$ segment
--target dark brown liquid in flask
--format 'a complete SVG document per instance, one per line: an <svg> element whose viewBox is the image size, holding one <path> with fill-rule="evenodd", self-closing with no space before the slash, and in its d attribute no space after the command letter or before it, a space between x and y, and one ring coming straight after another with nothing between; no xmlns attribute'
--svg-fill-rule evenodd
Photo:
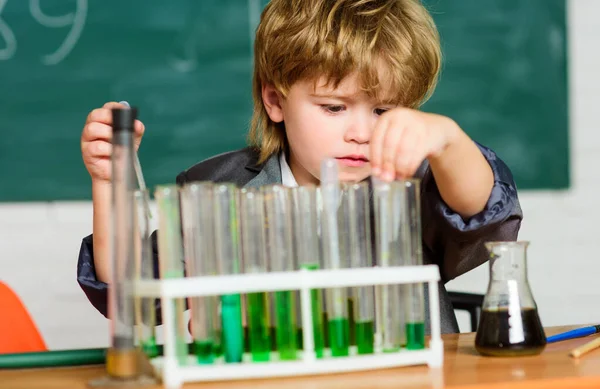
<svg viewBox="0 0 600 389"><path fill-rule="evenodd" d="M475 342L476 349L480 354L490 356L516 356L533 355L541 353L545 347L546 343L546 338L538 313L536 309L528 308L520 310L520 316L511 317L507 308L492 310L483 310L481 316ZM514 334L511 340L511 330ZM522 325L522 337L520 329Z"/></svg>

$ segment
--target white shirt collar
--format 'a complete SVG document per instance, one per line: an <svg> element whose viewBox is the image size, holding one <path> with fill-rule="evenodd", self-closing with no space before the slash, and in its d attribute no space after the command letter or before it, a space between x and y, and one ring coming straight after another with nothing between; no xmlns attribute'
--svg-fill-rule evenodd
<svg viewBox="0 0 600 389"><path fill-rule="evenodd" d="M282 185L288 187L297 187L298 184L286 160L284 152L280 152L280 162L282 182Z"/></svg>

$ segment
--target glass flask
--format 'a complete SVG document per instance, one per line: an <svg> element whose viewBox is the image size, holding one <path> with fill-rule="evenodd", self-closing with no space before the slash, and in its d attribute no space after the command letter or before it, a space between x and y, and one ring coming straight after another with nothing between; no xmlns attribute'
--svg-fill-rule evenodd
<svg viewBox="0 0 600 389"><path fill-rule="evenodd" d="M490 268L490 281L484 300L475 342L476 349L480 354L488 356L518 356L539 354L545 348L546 338L529 284L527 276L527 263L526 254L529 242L489 242L485 244L490 256L489 264Z"/></svg>

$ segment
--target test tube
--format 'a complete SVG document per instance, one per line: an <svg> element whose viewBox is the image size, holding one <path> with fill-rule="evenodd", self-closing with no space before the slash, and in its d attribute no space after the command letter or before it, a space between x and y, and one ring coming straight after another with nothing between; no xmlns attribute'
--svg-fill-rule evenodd
<svg viewBox="0 0 600 389"><path fill-rule="evenodd" d="M175 185L162 185L155 188L155 197L159 218L158 239L159 265L160 277L163 279L184 277L184 263L181 220L180 215L180 205L179 188ZM187 361L187 345L185 339L187 328L183 315L185 308L185 302L183 298L177 298L173 300L173 312L165 312L165 303L163 298L163 318L166 315L172 315L175 332L175 348L173 352L179 363L184 365Z"/></svg>
<svg viewBox="0 0 600 389"><path fill-rule="evenodd" d="M346 183L340 183L338 219L338 233L340 258L345 258L351 267L350 256L350 228L351 218L354 216L350 214L349 193L348 189L350 184ZM355 346L356 342L354 336L354 308L353 287L347 287L346 290L347 301L348 331L348 338L349 346Z"/></svg>
<svg viewBox="0 0 600 389"><path fill-rule="evenodd" d="M215 248L214 240L213 187L211 182L192 182L184 185L181 192L183 231L187 276L191 277L204 276L217 276L217 269L214 252ZM218 334L218 300L217 296L190 297L191 332L194 342L194 348L197 359L200 364L209 364L214 362L220 341Z"/></svg>
<svg viewBox="0 0 600 389"><path fill-rule="evenodd" d="M406 201L404 187L400 182L376 182L374 186L375 200L377 264L382 267L401 266L406 259L406 251L408 247L406 240L407 229L406 222ZM380 285L378 289L376 304L378 331L382 338L382 347L384 352L392 352L400 350L406 343L405 322L405 303L407 296L407 285Z"/></svg>
<svg viewBox="0 0 600 389"><path fill-rule="evenodd" d="M404 180L405 191L408 209L409 241L410 251L408 257L408 265L419 266L423 265L422 254L421 211L420 206L420 182L418 179ZM424 283L409 284L409 300L406 305L408 309L406 327L407 349L421 349L425 348L425 328L424 321L425 317L424 294Z"/></svg>
<svg viewBox="0 0 600 389"><path fill-rule="evenodd" d="M113 122L112 151L111 160L112 166L111 249L112 280L108 293L108 307L110 322L111 341L107 356L107 372L110 376L118 378L134 378L139 374L136 360L137 356L134 337L134 299L131 288L135 277L134 244L135 240L134 229L134 176L133 157L134 153L133 136L133 126L137 112L134 108L130 110L112 109Z"/></svg>
<svg viewBox="0 0 600 389"><path fill-rule="evenodd" d="M142 189L134 191L135 215L134 221L135 239L135 248L136 278L144 280L154 280L154 273L153 256L151 247L149 217L147 210L147 200L148 196L147 191ZM155 328L156 324L156 310L155 299L146 297L142 298L137 297L136 300L136 321L138 329L138 339L145 354L151 358L158 356L158 348L156 342Z"/></svg>
<svg viewBox="0 0 600 389"><path fill-rule="evenodd" d="M341 261L338 219L338 212L340 196L337 162L333 159L325 159L321 166L321 192L323 205L322 220L323 250L324 264L327 269L339 269L347 266ZM328 315L329 343L332 357L349 355L349 329L347 303L347 288L331 288L325 291L327 298L326 307Z"/></svg>
<svg viewBox="0 0 600 389"><path fill-rule="evenodd" d="M240 190L240 211L242 257L246 273L266 273L268 268L265 245L265 224L263 196L257 188L245 188ZM271 348L269 300L267 292L255 292L246 294L246 308L249 338L249 343L252 360L256 362L269 361Z"/></svg>
<svg viewBox="0 0 600 389"><path fill-rule="evenodd" d="M240 274L242 270L240 259L241 254L240 249L238 215L238 188L233 184L218 184L214 189L215 234L216 252L219 273L223 275ZM240 293L221 295L222 347L225 361L229 363L241 362L244 350L244 342Z"/></svg>
<svg viewBox="0 0 600 389"><path fill-rule="evenodd" d="M369 200L370 196L370 189L367 182L347 185L347 196L342 199L347 203L343 205L344 213L350 215L347 226L348 232L347 252L349 257L351 266L355 268L372 267L371 240L371 224ZM373 286L352 288L354 311L354 331L358 354L371 354L374 350L374 325L375 303Z"/></svg>
<svg viewBox="0 0 600 389"><path fill-rule="evenodd" d="M300 269L313 270L320 269L319 241L317 233L318 229L317 210L317 188L313 185L295 187L291 189L291 193L293 208L293 226L295 241L297 264ZM311 290L311 304L314 347L317 358L322 358L324 349L324 333L322 311L322 301L321 292L318 288Z"/></svg>
<svg viewBox="0 0 600 389"><path fill-rule="evenodd" d="M266 213L268 229L268 251L271 271L277 272L294 271L294 262L291 229L291 209L288 191L282 185L269 185L262 188ZM277 291L275 295L275 332L277 348L280 360L293 360L297 359L296 316L295 302L296 296L294 291Z"/></svg>

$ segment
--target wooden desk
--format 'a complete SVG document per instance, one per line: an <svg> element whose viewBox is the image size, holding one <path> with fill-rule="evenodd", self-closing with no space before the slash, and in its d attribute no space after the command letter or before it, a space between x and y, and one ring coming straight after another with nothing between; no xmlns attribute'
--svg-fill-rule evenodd
<svg viewBox="0 0 600 389"><path fill-rule="evenodd" d="M442 369L430 369L425 366L405 367L384 370L325 376L313 376L309 377L202 384L186 384L183 388L265 388L280 389L305 388L309 389L386 388L498 388L510 385L510 389L531 388L600 388L600 350L593 351L579 360L573 359L567 355L571 349L589 341L592 337L570 340L548 345L543 353L537 356L514 358L492 358L479 356L474 349L474 333L466 334L444 335L445 353L445 361ZM0 388L20 389L25 388L86 388L89 380L103 375L104 366L88 366L72 368L58 368L0 371ZM574 328L575 327L553 327L545 329L547 336Z"/></svg>

